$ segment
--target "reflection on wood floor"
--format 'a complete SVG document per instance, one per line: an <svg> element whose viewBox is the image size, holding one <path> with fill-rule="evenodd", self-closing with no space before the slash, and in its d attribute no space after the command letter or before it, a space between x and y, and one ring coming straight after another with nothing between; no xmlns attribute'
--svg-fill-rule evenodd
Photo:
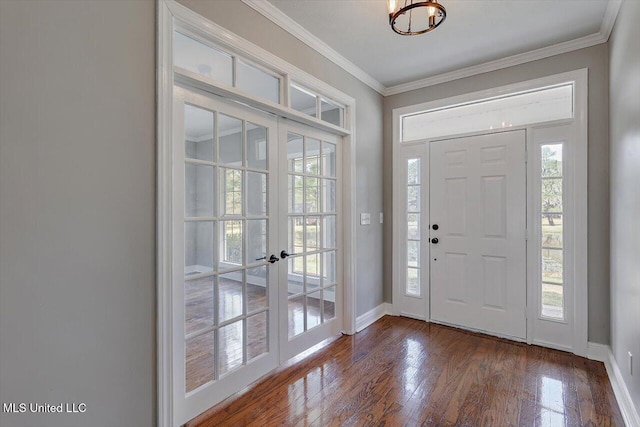
<svg viewBox="0 0 640 427"><path fill-rule="evenodd" d="M452 328L399 317L386 316L355 336L343 336L299 362L279 369L244 392L223 402L187 424L189 426L342 426L347 425L396 426L443 425L488 426L624 426L603 364L562 352L467 332Z"/></svg>

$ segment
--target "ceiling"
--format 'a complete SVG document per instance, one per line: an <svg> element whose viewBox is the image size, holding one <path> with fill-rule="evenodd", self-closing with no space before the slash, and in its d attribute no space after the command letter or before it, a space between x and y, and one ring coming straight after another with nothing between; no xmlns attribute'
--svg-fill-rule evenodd
<svg viewBox="0 0 640 427"><path fill-rule="evenodd" d="M269 0L272 5L349 61L387 88L508 57L599 33L606 16L608 0L441 0L447 11L446 21L434 31L420 36L399 36L389 28L386 0Z"/></svg>

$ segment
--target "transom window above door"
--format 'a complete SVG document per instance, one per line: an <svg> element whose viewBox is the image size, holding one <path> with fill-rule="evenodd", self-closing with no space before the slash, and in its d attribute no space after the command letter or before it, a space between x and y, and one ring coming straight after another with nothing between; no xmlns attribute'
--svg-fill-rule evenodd
<svg viewBox="0 0 640 427"><path fill-rule="evenodd" d="M573 82L562 84L483 99L465 103L449 105L424 111L408 113L400 117L400 141L405 142L446 136L451 134L453 128L457 134L481 131L495 130L533 123L539 123L556 120L573 118Z"/></svg>
<svg viewBox="0 0 640 427"><path fill-rule="evenodd" d="M258 98L287 107L330 124L341 128L345 127L345 106L314 90L289 80L288 76L229 51L212 43L208 43L185 30L174 31L174 64L181 69L195 73L219 84L236 88Z"/></svg>

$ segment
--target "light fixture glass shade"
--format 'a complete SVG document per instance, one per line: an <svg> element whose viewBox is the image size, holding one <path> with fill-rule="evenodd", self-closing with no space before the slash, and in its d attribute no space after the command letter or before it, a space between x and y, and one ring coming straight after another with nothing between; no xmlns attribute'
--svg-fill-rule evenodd
<svg viewBox="0 0 640 427"><path fill-rule="evenodd" d="M425 33L431 31L440 25L446 19L446 11L444 7L435 0L420 1L408 0L388 0L389 18L390 25L395 32L402 35L416 35Z"/></svg>

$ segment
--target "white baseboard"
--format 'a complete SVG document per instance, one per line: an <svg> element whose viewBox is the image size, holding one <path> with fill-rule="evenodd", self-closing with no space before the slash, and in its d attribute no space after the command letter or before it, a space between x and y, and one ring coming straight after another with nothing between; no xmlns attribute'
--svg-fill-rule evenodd
<svg viewBox="0 0 640 427"><path fill-rule="evenodd" d="M378 306L356 318L356 332L360 332L367 327L384 316L388 314L392 314L392 309L391 304L387 303L383 303Z"/></svg>
<svg viewBox="0 0 640 427"><path fill-rule="evenodd" d="M616 360L609 346L601 344L593 343L589 342L587 355L589 359L600 361L604 363L609 378L617 401L625 423L627 427L640 427L640 417L637 410L634 405L627 387L625 383Z"/></svg>
<svg viewBox="0 0 640 427"><path fill-rule="evenodd" d="M593 360L600 361L604 363L608 361L610 349L608 345L590 342L588 342L587 347L587 358Z"/></svg>

